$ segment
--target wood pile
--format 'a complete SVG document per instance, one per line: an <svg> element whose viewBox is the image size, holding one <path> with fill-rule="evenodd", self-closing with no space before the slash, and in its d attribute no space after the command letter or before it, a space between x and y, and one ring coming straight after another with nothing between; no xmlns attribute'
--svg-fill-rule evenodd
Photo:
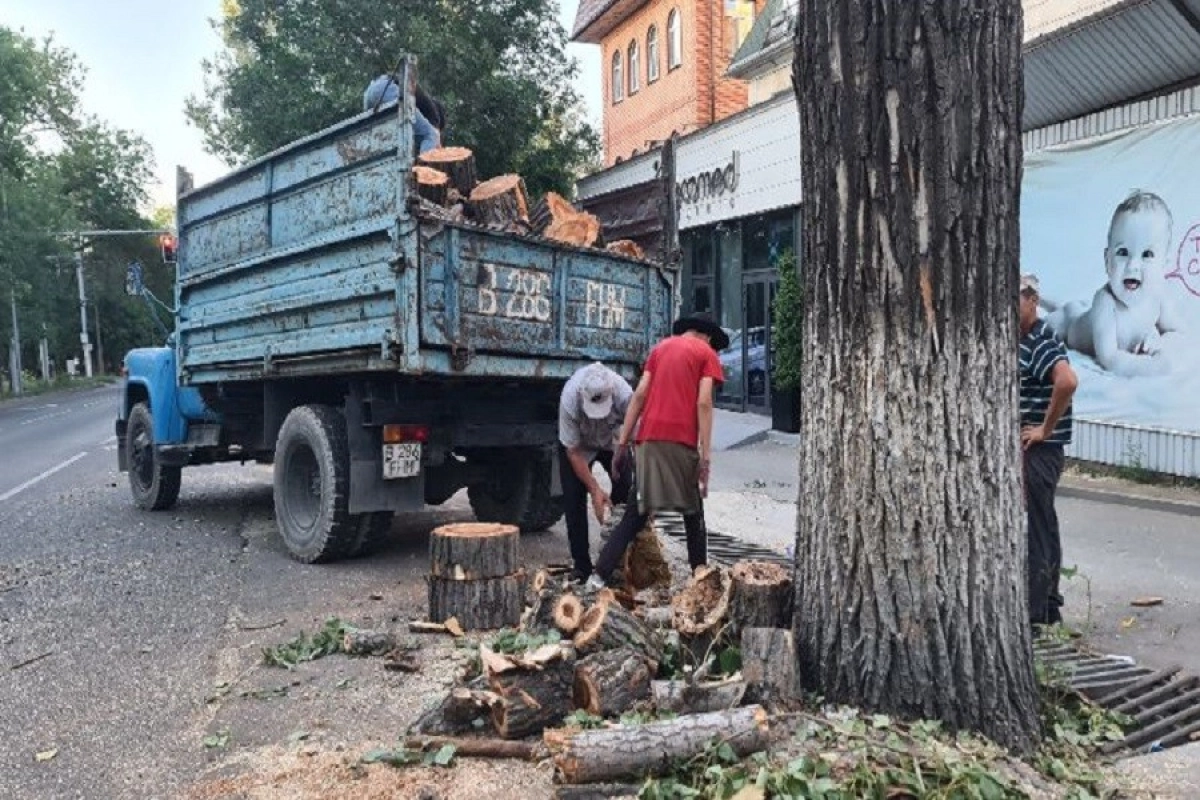
<svg viewBox="0 0 1200 800"><path fill-rule="evenodd" d="M428 577L428 590L430 621L442 623L453 618L466 629L495 629L518 624L522 612L525 576L519 565L518 549L519 527L494 523L458 523L439 527L432 532L430 544L431 571Z"/></svg>
<svg viewBox="0 0 1200 800"><path fill-rule="evenodd" d="M528 584L519 625L479 644L478 674L469 675L418 721L410 733L417 736L460 736L482 755L552 760L561 797L603 796L606 786L626 786L669 771L672 765L697 755L717 735L742 756L766 748L770 731L768 710L792 710L799 698L795 652L790 629L791 579L787 569L771 564L741 562L731 570L703 567L663 605L660 589L603 589L595 593L539 570ZM434 577L488 580L496 572L495 546L468 539L439 543L440 560ZM531 747L528 751L510 746L520 739ZM656 552L646 542L643 553ZM498 534L483 539L505 540Z"/></svg>
<svg viewBox="0 0 1200 800"><path fill-rule="evenodd" d="M531 205L523 179L517 174L501 175L479 182L473 150L462 147L442 147L427 151L419 156L412 172L412 189L421 213L425 216L454 223L468 223L516 234L536 236L580 248L594 248L627 258L645 260L647 254L632 240L603 241L601 222L595 215L577 209L558 193L548 192Z"/></svg>

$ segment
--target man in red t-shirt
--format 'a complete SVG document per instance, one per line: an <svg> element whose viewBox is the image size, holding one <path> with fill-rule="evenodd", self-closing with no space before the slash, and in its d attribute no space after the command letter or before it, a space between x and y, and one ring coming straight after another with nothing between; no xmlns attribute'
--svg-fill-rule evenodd
<svg viewBox="0 0 1200 800"><path fill-rule="evenodd" d="M625 514L602 550L589 585L596 589L609 581L623 553L655 512L674 511L684 515L689 562L693 570L707 562L707 536L702 508L709 478L715 386L723 381L723 370L716 352L729 346L728 334L704 314L678 319L672 336L653 347L627 411L614 458L614 470L629 469L628 457L622 458L631 440L636 443L635 495L630 497Z"/></svg>

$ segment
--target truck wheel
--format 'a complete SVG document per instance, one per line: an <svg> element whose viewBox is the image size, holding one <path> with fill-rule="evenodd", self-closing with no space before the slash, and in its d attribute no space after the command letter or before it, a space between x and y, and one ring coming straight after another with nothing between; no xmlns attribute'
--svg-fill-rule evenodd
<svg viewBox="0 0 1200 800"><path fill-rule="evenodd" d="M523 533L527 533L546 530L558 521L563 513L562 500L550 496L552 460L540 457L525 457L514 463L510 461L497 461L488 480L468 487L468 498L478 521L517 525Z"/></svg>
<svg viewBox="0 0 1200 800"><path fill-rule="evenodd" d="M177 501L181 486L181 467L161 465L156 451L153 433L153 418L146 402L139 402L131 409L126 431L126 451L129 455L128 471L132 495L137 506L145 510L164 510L173 506Z"/></svg>
<svg viewBox="0 0 1200 800"><path fill-rule="evenodd" d="M323 405L308 405L295 408L287 415L277 438L274 477L274 505L280 534L292 557L306 564L334 561L346 556L357 540L359 519L348 512L349 478L349 457L345 419L337 409Z"/></svg>
<svg viewBox="0 0 1200 800"><path fill-rule="evenodd" d="M357 516L357 524L354 541L347 551L347 556L352 558L371 554L375 552L386 542L391 531L391 527L395 512L385 511L361 514Z"/></svg>

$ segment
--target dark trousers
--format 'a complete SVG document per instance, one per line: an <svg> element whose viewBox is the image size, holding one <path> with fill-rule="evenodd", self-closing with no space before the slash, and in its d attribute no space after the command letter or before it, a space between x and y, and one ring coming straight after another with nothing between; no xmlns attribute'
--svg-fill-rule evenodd
<svg viewBox="0 0 1200 800"><path fill-rule="evenodd" d="M650 515L639 513L636 481L629 491L629 498L624 515L602 548L596 568L597 574L606 581L610 580L626 551L646 525ZM702 509L700 512L684 515L684 520L689 563L692 569L707 564L707 533Z"/></svg>
<svg viewBox="0 0 1200 800"><path fill-rule="evenodd" d="M1064 602L1059 589L1062 552L1058 519L1055 508L1055 493L1064 465L1065 458L1063 446L1054 444L1037 444L1024 451L1023 463L1028 537L1028 599L1031 621L1035 624L1055 624L1062 621L1060 609Z"/></svg>
<svg viewBox="0 0 1200 800"><path fill-rule="evenodd" d="M564 510L569 544L574 569L586 577L594 570L590 555L588 513L590 497L585 485L575 473L567 454L566 448L559 444L560 476L563 493ZM610 497L615 504L625 503L630 494L631 480L631 470L627 468L620 477L612 480L613 485ZM613 451L599 451L592 464L599 463L611 479Z"/></svg>

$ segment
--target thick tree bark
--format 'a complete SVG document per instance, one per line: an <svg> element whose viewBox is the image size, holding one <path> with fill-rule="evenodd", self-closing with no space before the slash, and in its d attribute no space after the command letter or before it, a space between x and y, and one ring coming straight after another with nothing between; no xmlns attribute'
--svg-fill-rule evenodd
<svg viewBox="0 0 1200 800"><path fill-rule="evenodd" d="M605 717L616 716L631 709L635 704L650 697L650 685L655 667L643 657L642 653L630 648L619 648L595 653L577 662L574 686L574 706L595 715Z"/></svg>
<svg viewBox="0 0 1200 800"><path fill-rule="evenodd" d="M524 572L502 577L476 580L459 580L440 578L432 575L428 577L429 614L432 621L443 622L454 616L465 630L495 629L519 625L521 619Z"/></svg>
<svg viewBox="0 0 1200 800"><path fill-rule="evenodd" d="M420 164L439 170L447 175L453 188L461 198L468 198L478 183L474 154L470 149L459 147L443 147L428 151L417 158Z"/></svg>
<svg viewBox="0 0 1200 800"><path fill-rule="evenodd" d="M751 701L770 707L788 704L798 700L800 686L794 637L791 631L776 628L750 627L742 630L740 640L743 676L749 685L748 695Z"/></svg>
<svg viewBox="0 0 1200 800"><path fill-rule="evenodd" d="M430 541L431 575L456 580L473 580L504 577L519 571L519 527L492 523L456 523L437 527L432 533Z"/></svg>
<svg viewBox="0 0 1200 800"><path fill-rule="evenodd" d="M805 199L802 211L805 356L803 365L795 624L803 680L830 700L911 716L926 716L982 732L1020 751L1029 750L1038 734L1030 633L1025 603L1025 533L1019 493L1016 346L1022 91L1021 55L1022 15L1019 0L964 0L956 3L801 0L793 77L799 102Z"/></svg>
<svg viewBox="0 0 1200 800"><path fill-rule="evenodd" d="M743 561L734 565L730 572L732 587L729 614L731 620L737 630L758 627L789 627L792 616L791 612L794 593L790 569L776 563L760 561Z"/></svg>
<svg viewBox="0 0 1200 800"><path fill-rule="evenodd" d="M519 175L512 174L498 176L478 185L470 194L469 200L474 212L475 220L480 224L504 228L518 221L527 221L528 209L524 181Z"/></svg>
<svg viewBox="0 0 1200 800"><path fill-rule="evenodd" d="M599 601L589 608L584 615L574 636L574 645L581 654L621 648L629 648L640 654L656 668L663 654L659 637L639 619L615 600L608 599Z"/></svg>
<svg viewBox="0 0 1200 800"><path fill-rule="evenodd" d="M485 667L490 687L500 698L491 708L491 718L496 731L505 739L521 738L541 731L548 726L560 723L571 711L575 670L575 658L571 655L539 664L534 668L500 672Z"/></svg>

